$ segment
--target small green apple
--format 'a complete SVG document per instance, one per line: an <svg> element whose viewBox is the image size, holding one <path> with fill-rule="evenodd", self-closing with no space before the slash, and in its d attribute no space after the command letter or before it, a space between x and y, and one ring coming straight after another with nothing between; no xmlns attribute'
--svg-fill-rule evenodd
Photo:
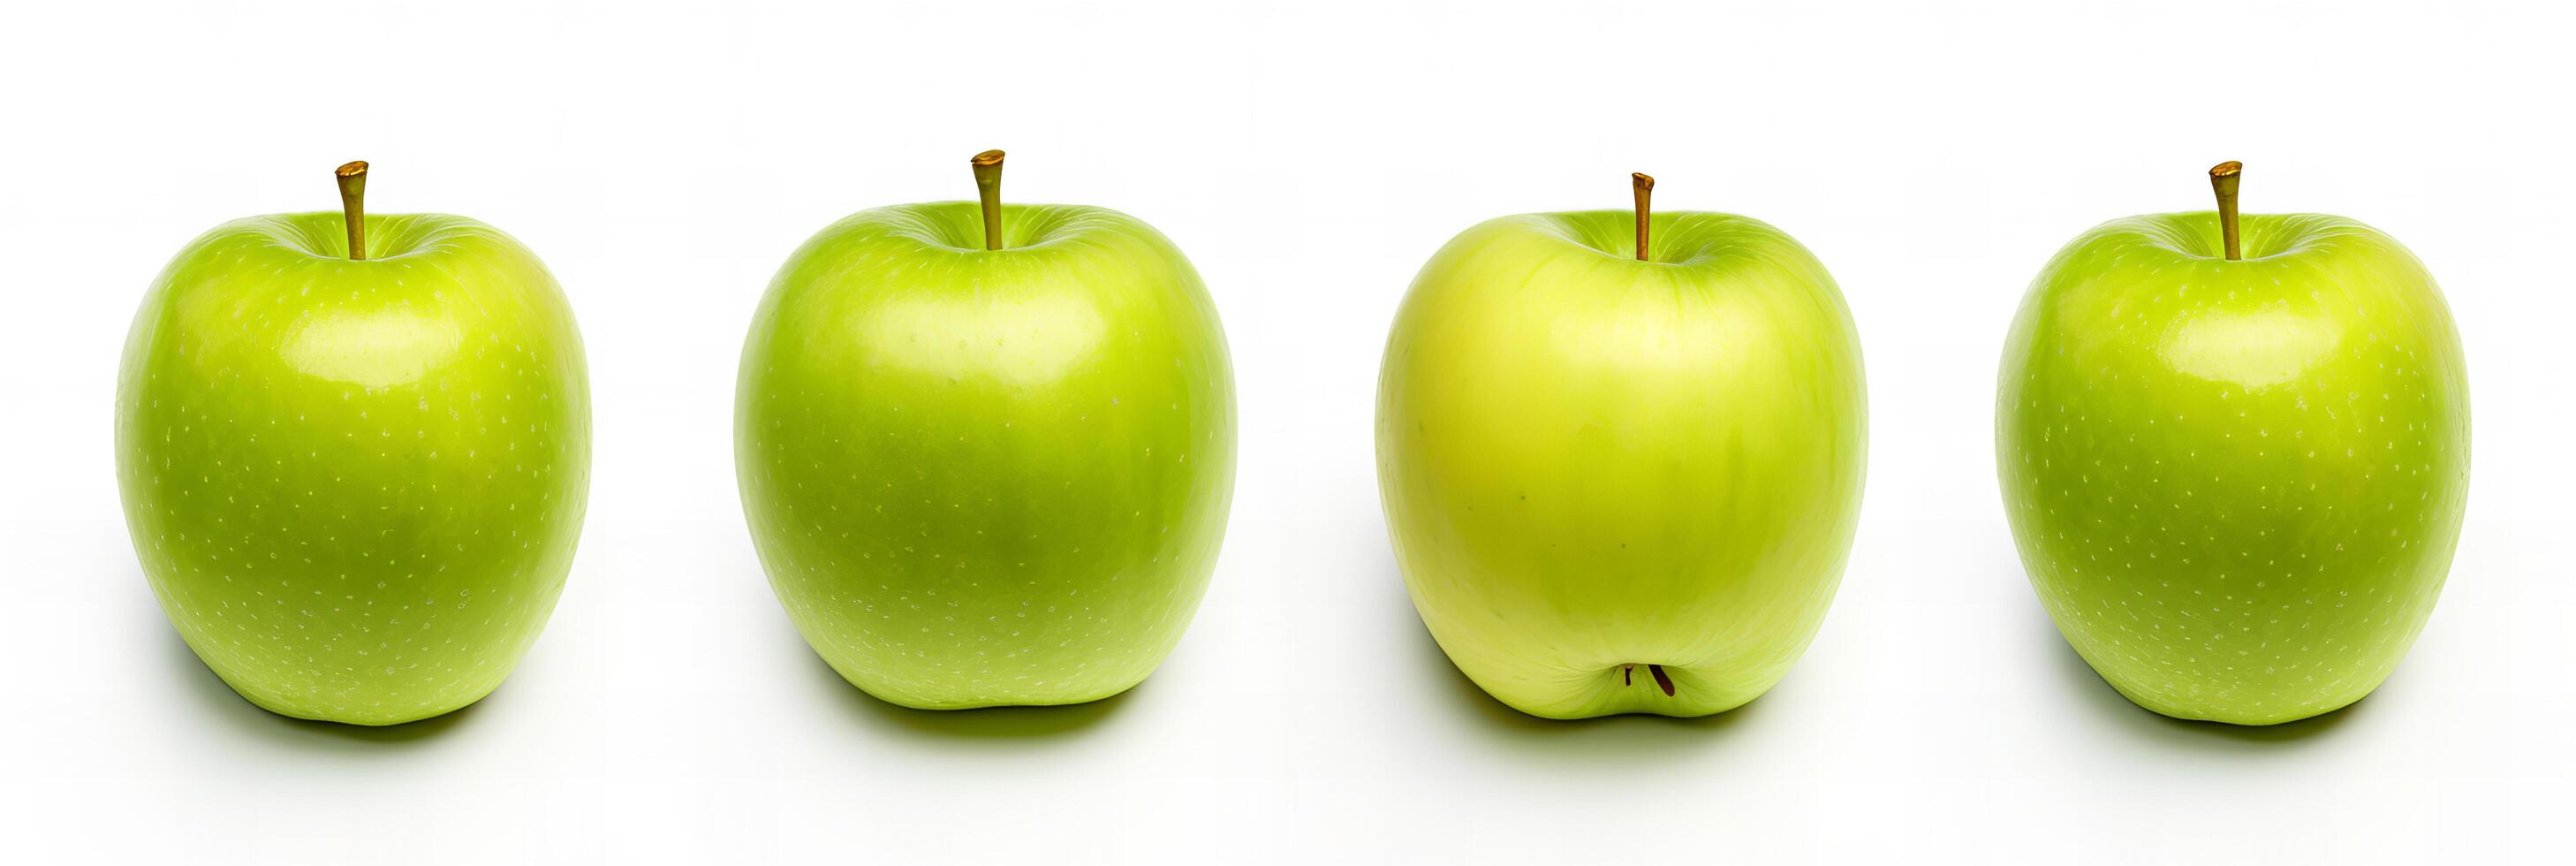
<svg viewBox="0 0 2576 866"><path fill-rule="evenodd" d="M1420 271L1398 313L1385 353L1378 395L1377 448L1382 497L1398 562L1416 607L1436 641L1465 674L1501 702L1538 717L1575 718L1634 712L1694 717L1728 710L1755 698L1782 678L1818 628L1840 578L1856 525L1865 465L1865 389L1857 335L1837 286L1816 258L1785 233L1754 219L1719 213L1651 214L1640 174L1637 210L1507 216L1474 226L1451 241Z"/></svg>
<svg viewBox="0 0 2576 866"><path fill-rule="evenodd" d="M2469 477L2469 403L2461 344L2442 295L2422 264L2393 238L2348 218L2311 214L2236 216L2237 163L2213 168L2221 211L2128 217L2098 226L2063 248L2032 283L2007 342L1999 379L1997 441L2000 484L2029 579L2066 640L2109 684L2141 706L2174 717L2260 725L2332 712L2367 695L2390 674L2430 615L2455 548Z"/></svg>
<svg viewBox="0 0 2576 866"><path fill-rule="evenodd" d="M282 715L368 725L394 724L446 713L485 697L510 673L549 617L575 551L587 496L590 414L583 351L572 314L554 279L529 249L476 220L437 214L362 216L358 204L365 163L340 169L346 212L259 216L226 223L188 244L162 272L137 313L124 354L116 407L119 480L131 538L162 609L203 662L249 701Z"/></svg>
<svg viewBox="0 0 2576 866"><path fill-rule="evenodd" d="M999 205L997 150L974 160L985 200L885 207L848 216L807 241L778 272L756 314L739 368L736 449L742 504L773 589L804 638L843 677L874 697L926 710L1079 703L1111 696L1140 683L1174 647L1198 605L1219 552L1233 484L1235 421L1229 354L1213 303L1193 267L1163 234L1126 215L1096 207Z"/></svg>

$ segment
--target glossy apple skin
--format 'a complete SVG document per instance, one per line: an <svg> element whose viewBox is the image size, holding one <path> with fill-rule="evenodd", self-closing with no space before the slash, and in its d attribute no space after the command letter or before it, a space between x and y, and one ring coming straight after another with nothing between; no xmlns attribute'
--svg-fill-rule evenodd
<svg viewBox="0 0 2576 866"><path fill-rule="evenodd" d="M539 259L508 235L471 219L437 214L369 216L370 260L350 261L339 213L253 217L222 225L184 248L157 279L136 315L124 355L116 406L119 479L130 532L148 580L168 617L202 660L247 700L282 715L367 725L395 724L450 712L485 697L510 673L548 619L573 557L587 500L590 408L583 348L567 301Z"/></svg>
<svg viewBox="0 0 2576 866"><path fill-rule="evenodd" d="M877 698L922 710L1078 703L1112 696L1141 682L1172 649L1195 612L1216 561L1231 498L1236 419L1229 356L1214 305L1195 270L1169 240L1142 222L1109 209L1069 206L1006 206L1004 250L984 251L976 204L949 202L873 209L843 219L806 242L777 274L755 317L739 371L736 453L743 505L772 587L807 642L845 679Z"/></svg>
<svg viewBox="0 0 2576 866"><path fill-rule="evenodd" d="M2453 553L2469 480L2469 402L2461 344L2439 289L2419 261L2392 238L2357 222L2325 215L2245 215L2241 262L2222 258L2215 215L2205 212L2134 217L2100 225L2065 247L2032 284L2008 340L1999 381L1997 447L2003 497L2030 581L2066 639L2103 678L2139 705L2170 716L2261 726L2332 712L2366 695L2389 675L2430 615Z"/></svg>
<svg viewBox="0 0 2576 866"><path fill-rule="evenodd" d="M1712 212L1655 214L1651 262L1634 261L1633 214L1610 211L1504 217L1472 227L1447 244L1418 274L1389 336L1379 387L1377 445L1382 498L1399 564L1417 609L1437 642L1466 675L1503 703L1538 717L1577 718L1631 712L1693 717L1732 709L1766 692L1801 654L1830 604L1854 534L1865 469L1865 389L1857 335L1840 293L1823 266L1792 238L1757 220ZM1649 676L1656 663L1676 682L1668 698Z"/></svg>

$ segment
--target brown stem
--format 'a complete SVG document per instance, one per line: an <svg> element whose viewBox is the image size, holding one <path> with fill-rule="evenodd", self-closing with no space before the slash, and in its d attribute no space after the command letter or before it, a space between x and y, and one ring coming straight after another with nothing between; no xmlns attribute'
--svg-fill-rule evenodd
<svg viewBox="0 0 2576 866"><path fill-rule="evenodd" d="M2241 260L2238 201L2242 167L2240 162L2231 160L2212 167L2209 171L2211 183L2217 198L2225 259L2232 261Z"/></svg>
<svg viewBox="0 0 2576 866"><path fill-rule="evenodd" d="M1632 184L1634 192L1634 202L1636 245L1635 258L1640 261L1649 261L1649 230L1651 214L1650 197L1654 182L1653 177L1640 173L1632 173Z"/></svg>
<svg viewBox="0 0 2576 866"><path fill-rule="evenodd" d="M1659 664L1649 664L1650 673L1663 692L1669 697L1676 696L1676 688L1673 681Z"/></svg>
<svg viewBox="0 0 2576 866"><path fill-rule="evenodd" d="M350 260L366 260L363 200L368 164L364 161L352 161L336 168L335 175L343 206Z"/></svg>
<svg viewBox="0 0 2576 866"><path fill-rule="evenodd" d="M999 184L1005 152L996 149L982 152L971 158L970 162L979 193L986 250L1002 250L1002 222Z"/></svg>

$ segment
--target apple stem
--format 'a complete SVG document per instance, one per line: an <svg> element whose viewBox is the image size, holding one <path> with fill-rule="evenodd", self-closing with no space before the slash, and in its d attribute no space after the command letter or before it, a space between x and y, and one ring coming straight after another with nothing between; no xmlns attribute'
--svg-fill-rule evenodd
<svg viewBox="0 0 2576 866"><path fill-rule="evenodd" d="M2242 166L2240 162L2231 160L2218 164L2209 170L2210 180L2217 199L2225 259L2232 261L2241 260L2238 201Z"/></svg>
<svg viewBox="0 0 2576 866"><path fill-rule="evenodd" d="M334 171L343 207L348 244L348 255L351 260L366 260L363 200L368 163L362 160L347 162Z"/></svg>
<svg viewBox="0 0 2576 866"><path fill-rule="evenodd" d="M1628 686L1633 685L1633 674L1634 664L1623 665L1623 686Z"/></svg>
<svg viewBox="0 0 2576 866"><path fill-rule="evenodd" d="M1676 686L1660 664L1649 664L1650 673L1660 688L1669 697L1676 696Z"/></svg>
<svg viewBox="0 0 2576 866"><path fill-rule="evenodd" d="M982 152L971 158L970 162L979 194L986 251L1002 250L1002 222L999 184L1005 152L996 149Z"/></svg>
<svg viewBox="0 0 2576 866"><path fill-rule="evenodd" d="M1642 173L1632 173L1634 201L1636 244L1635 256L1638 261L1649 261L1649 230L1651 214L1650 198L1655 179Z"/></svg>

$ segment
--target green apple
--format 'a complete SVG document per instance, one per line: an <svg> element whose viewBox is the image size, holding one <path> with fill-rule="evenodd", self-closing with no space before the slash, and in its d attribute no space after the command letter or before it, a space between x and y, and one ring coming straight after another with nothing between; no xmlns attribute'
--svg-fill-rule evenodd
<svg viewBox="0 0 2576 866"><path fill-rule="evenodd" d="M131 538L161 607L199 658L249 701L282 715L368 725L394 724L450 712L486 696L510 673L547 620L571 563L585 510L589 461L589 407L583 350L567 300L537 257L508 235L470 218L433 214L361 216L357 201L364 163L341 168L346 212L256 216L218 226L182 249L155 281L135 318L123 357L116 411L119 480Z"/></svg>
<svg viewBox="0 0 2576 866"><path fill-rule="evenodd" d="M1235 414L1229 355L1214 305L1194 268L1166 237L1133 217L1097 207L999 204L999 151L975 158L985 200L883 207L848 216L808 240L777 273L756 313L741 359L735 449L743 508L772 587L804 639L845 679L878 699L921 710L1078 703L1105 698L1137 685L1172 649L1195 612L1214 566L1229 511L1234 464Z"/></svg>
<svg viewBox="0 0 2576 866"><path fill-rule="evenodd" d="M2345 217L2306 215L2235 215L2236 163L2215 168L2221 211L2129 217L2095 227L2062 249L2031 285L2004 349L1997 402L1997 466L2010 520L2031 584L2068 642L2110 684L2142 707L2180 718L2269 725L2330 712L2364 697L2389 675L2430 615L2454 550L2469 478L2468 398L2461 344L2439 289L2421 263L2392 237Z"/></svg>
<svg viewBox="0 0 2576 866"><path fill-rule="evenodd" d="M1696 717L1735 708L1770 689L1804 650L1830 604L1853 538L1865 469L1865 387L1856 331L1837 287L1818 259L1789 236L1758 220L1723 213L1650 213L1640 174L1638 210L1508 216L1473 226L1446 244L1417 275L1392 327L1380 378L1376 434L1381 492L1396 555L1415 606L1439 645L1466 675L1500 701L1533 716L1575 718L1634 712Z"/></svg>

